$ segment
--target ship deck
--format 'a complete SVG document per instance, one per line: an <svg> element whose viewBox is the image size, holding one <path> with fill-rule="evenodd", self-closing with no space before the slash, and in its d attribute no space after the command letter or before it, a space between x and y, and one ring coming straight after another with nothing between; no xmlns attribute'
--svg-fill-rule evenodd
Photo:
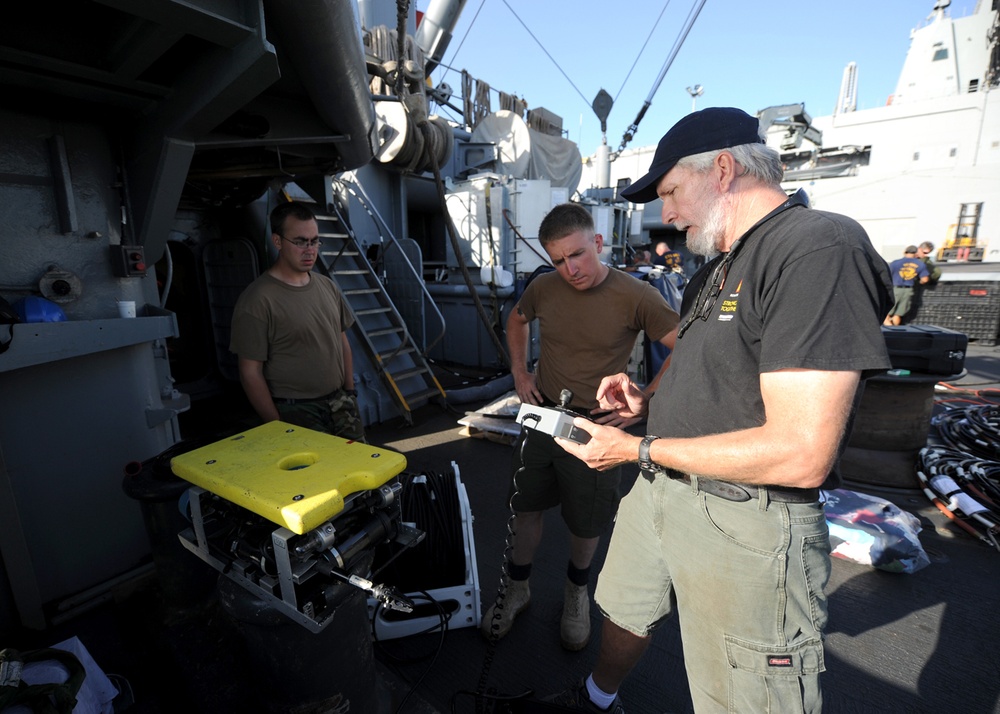
<svg viewBox="0 0 1000 714"><path fill-rule="evenodd" d="M919 538L932 563L915 574L893 574L841 559L833 559L823 685L827 712L951 712L1000 713L1000 647L996 647L1000 621L999 553L956 528L916 489L853 485L849 487L884 497L919 516L925 526ZM599 636L579 653L561 649L558 632L567 550L564 527L556 514L551 512L532 576L532 604L519 618L512 632L491 650L477 628L467 627L375 643L375 655L382 680L395 697L394 709L402 712L549 711L533 701L559 690L588 673L598 652ZM176 712L256 712L261 699L231 627L213 604L182 612L165 606L153 577L116 590L114 600L44 633L19 633L12 645L21 648L53 643L77 634L104 670L127 678L134 692L134 704L126 710L138 714ZM484 610L493 600L499 580L509 513L505 502L511 446L488 439L471 437L457 421L462 414L428 405L417 412L414 426L387 423L368 429L369 442L406 453L409 472L448 472L453 461L459 467L473 516L474 545ZM646 655L622 687L621 695L629 714L692 711L676 619L658 630ZM1000 347L970 346L965 375L953 383L968 390L991 389L1000 384ZM592 588L605 555L605 538L592 570ZM476 705L475 692L496 697L483 707ZM591 615L596 634L601 620L595 608ZM637 476L626 468L624 488ZM462 410L480 407L482 402L459 406Z"/></svg>

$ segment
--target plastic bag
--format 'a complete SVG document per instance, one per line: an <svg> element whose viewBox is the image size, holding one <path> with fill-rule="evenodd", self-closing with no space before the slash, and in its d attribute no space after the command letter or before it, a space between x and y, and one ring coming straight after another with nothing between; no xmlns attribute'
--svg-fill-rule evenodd
<svg viewBox="0 0 1000 714"><path fill-rule="evenodd" d="M914 573L931 563L918 538L921 525L917 517L884 499L844 489L836 489L822 492L831 542L831 555L886 571L900 573Z"/></svg>

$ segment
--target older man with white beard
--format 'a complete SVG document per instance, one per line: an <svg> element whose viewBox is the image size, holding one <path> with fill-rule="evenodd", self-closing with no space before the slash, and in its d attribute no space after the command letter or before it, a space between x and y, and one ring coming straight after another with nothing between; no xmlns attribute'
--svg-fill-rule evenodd
<svg viewBox="0 0 1000 714"><path fill-rule="evenodd" d="M757 119L733 108L710 108L683 117L660 141L648 173L621 193L638 204L663 199L662 222L686 231L689 250L712 258L686 287L673 362L650 400L623 374L605 377L597 393L600 405L628 418L648 415L648 435L642 438L613 427L574 420L593 437L585 446L559 439L564 449L598 470L638 461L641 475L622 502L595 598L605 617L599 659L592 675L554 698L555 702L585 711L624 712L617 689L648 646L653 629L677 611L689 684L696 712L821 711L820 673L824 670L822 635L827 616L824 588L829 574L829 539L818 490L838 485L837 463L864 380L891 366L879 325L893 301L888 268L857 223L843 216L811 210L800 195L788 197L778 184L783 174L777 153L764 144Z"/></svg>

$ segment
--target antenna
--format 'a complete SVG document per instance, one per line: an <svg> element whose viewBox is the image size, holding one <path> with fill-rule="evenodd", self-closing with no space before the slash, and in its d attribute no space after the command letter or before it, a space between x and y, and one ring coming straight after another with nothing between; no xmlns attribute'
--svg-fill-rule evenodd
<svg viewBox="0 0 1000 714"><path fill-rule="evenodd" d="M685 26L682 30L658 76L654 83L653 87L636 117L623 136L618 152L622 152L626 146L633 138L643 117L650 106L654 95L691 29L706 1L707 0L697 0L698 4L690 10Z"/></svg>
<svg viewBox="0 0 1000 714"><path fill-rule="evenodd" d="M858 75L858 68L855 62L851 61L845 68L835 113L838 114L856 111L857 105Z"/></svg>
<svg viewBox="0 0 1000 714"><path fill-rule="evenodd" d="M686 90L692 97L692 107L691 111L694 112L696 109L696 99L704 93L704 86L700 84L696 84L692 87L687 87Z"/></svg>

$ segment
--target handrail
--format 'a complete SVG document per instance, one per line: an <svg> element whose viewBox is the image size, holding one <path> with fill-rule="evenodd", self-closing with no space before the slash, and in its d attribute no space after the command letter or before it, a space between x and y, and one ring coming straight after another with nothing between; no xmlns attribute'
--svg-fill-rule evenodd
<svg viewBox="0 0 1000 714"><path fill-rule="evenodd" d="M345 189L355 196L365 209L375 220L380 233L380 238L385 242L384 232L394 246L398 248L403 260L417 280L422 293L438 318L441 327L440 334L424 347L425 355L439 342L443 339L446 329L446 324L443 316L432 296L428 291L421 275L419 275L392 231L377 209L374 203L363 187L354 171L349 171L334 179L343 185Z"/></svg>

